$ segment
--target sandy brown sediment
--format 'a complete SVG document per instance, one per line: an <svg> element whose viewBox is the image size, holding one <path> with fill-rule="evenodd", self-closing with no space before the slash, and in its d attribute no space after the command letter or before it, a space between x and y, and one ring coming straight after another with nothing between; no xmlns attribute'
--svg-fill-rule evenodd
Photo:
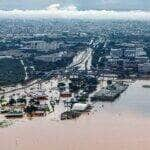
<svg viewBox="0 0 150 150"><path fill-rule="evenodd" d="M56 150L90 150L92 149L97 150L101 149L106 150L150 150L150 136L149 132L150 128L150 118L144 118L138 117L129 114L124 116L114 115L103 112L99 113L96 113L88 115L84 115L80 118L76 120L68 121L52 121L48 116L45 118L41 118L35 119L31 121L26 120L8 128L0 129L0 140L2 150L22 150L31 149L42 150L40 149L49 150L51 149Z"/></svg>

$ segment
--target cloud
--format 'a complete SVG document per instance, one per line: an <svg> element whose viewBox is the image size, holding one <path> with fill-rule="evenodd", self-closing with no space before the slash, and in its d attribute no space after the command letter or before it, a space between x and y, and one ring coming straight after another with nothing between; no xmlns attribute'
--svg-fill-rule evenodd
<svg viewBox="0 0 150 150"><path fill-rule="evenodd" d="M0 18L14 18L36 19L49 19L53 18L70 19L110 19L115 19L132 20L149 20L150 22L150 11L142 11L138 10L128 11L120 11L94 10L79 10L73 5L71 5L67 7L61 7L61 5L59 4L52 4L45 9L39 10L19 10L17 9L9 11L1 10L0 11Z"/></svg>

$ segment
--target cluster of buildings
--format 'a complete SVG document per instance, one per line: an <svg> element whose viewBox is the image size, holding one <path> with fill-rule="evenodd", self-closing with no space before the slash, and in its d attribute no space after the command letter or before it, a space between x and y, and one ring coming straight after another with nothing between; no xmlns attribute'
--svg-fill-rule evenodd
<svg viewBox="0 0 150 150"><path fill-rule="evenodd" d="M24 44L26 45L25 49L29 49L41 51L45 51L56 50L63 46L65 44L63 42L59 41L45 42L47 41L39 40L38 41L36 40L34 41L30 41Z"/></svg>
<svg viewBox="0 0 150 150"><path fill-rule="evenodd" d="M105 69L113 73L129 75L134 74L138 75L141 74L146 74L150 73L150 65L149 58L148 58L146 53L142 47L138 48L133 48L129 49L115 48L116 49L112 48L110 51L110 55L105 57L108 59L105 65Z"/></svg>
<svg viewBox="0 0 150 150"><path fill-rule="evenodd" d="M37 56L36 55L35 60L39 61L48 62L54 62L52 63L59 61L61 61L63 57L64 58L71 57L72 55L72 53L69 54L65 51L60 52L51 54L47 55L49 54Z"/></svg>

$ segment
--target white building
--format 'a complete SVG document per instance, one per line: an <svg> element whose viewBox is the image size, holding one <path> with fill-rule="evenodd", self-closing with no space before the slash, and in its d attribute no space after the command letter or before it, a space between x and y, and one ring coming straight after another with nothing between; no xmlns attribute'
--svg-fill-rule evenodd
<svg viewBox="0 0 150 150"><path fill-rule="evenodd" d="M138 65L138 69L139 73L150 73L150 63L143 63L145 64L140 64Z"/></svg>
<svg viewBox="0 0 150 150"><path fill-rule="evenodd" d="M136 48L136 57L143 57L147 55L143 48Z"/></svg>
<svg viewBox="0 0 150 150"><path fill-rule="evenodd" d="M30 48L33 49L40 50L44 50L49 49L49 44L44 41L31 41L30 44Z"/></svg>
<svg viewBox="0 0 150 150"><path fill-rule="evenodd" d="M127 58L132 58L136 57L136 50L125 50L124 52L124 56Z"/></svg>
<svg viewBox="0 0 150 150"><path fill-rule="evenodd" d="M149 62L149 58L146 56L138 56L140 57L136 57L136 62L138 62L140 64L148 63Z"/></svg>
<svg viewBox="0 0 150 150"><path fill-rule="evenodd" d="M60 48L61 45L63 45L63 42L61 42L53 41L49 43L44 41L30 41L29 44L29 48L32 49L39 50L40 51L44 51L55 50L59 48Z"/></svg>
<svg viewBox="0 0 150 150"><path fill-rule="evenodd" d="M110 54L111 57L114 58L121 58L123 55L123 50L121 49L111 49Z"/></svg>

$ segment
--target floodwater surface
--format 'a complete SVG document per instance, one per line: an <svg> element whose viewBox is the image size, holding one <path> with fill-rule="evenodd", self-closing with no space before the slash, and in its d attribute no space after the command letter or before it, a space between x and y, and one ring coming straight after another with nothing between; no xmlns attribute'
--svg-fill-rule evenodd
<svg viewBox="0 0 150 150"><path fill-rule="evenodd" d="M146 81L137 81L131 85L125 93L123 93L119 99L112 103L103 103L104 107L101 107L101 103L95 103L93 109L91 113L82 115L81 117L75 120L61 121L54 117L54 118L49 115L43 118L36 118L32 120L21 119L16 121L15 124L7 128L0 129L0 149L3 150L41 150L149 150L150 148L150 89L146 89L141 86L145 84L150 84L150 81Z"/></svg>

